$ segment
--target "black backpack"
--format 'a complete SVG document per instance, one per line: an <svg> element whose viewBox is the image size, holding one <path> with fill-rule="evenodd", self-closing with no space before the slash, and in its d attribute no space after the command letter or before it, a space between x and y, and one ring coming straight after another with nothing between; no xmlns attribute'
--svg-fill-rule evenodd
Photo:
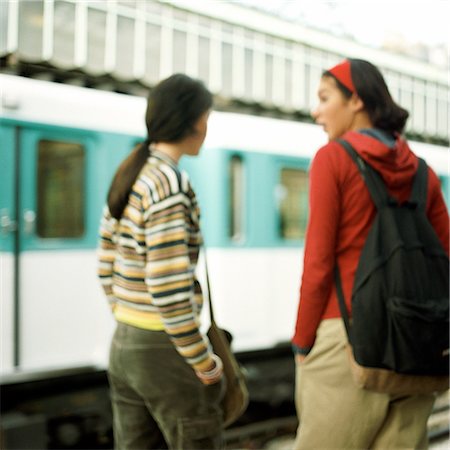
<svg viewBox="0 0 450 450"><path fill-rule="evenodd" d="M360 157L348 142L340 139L340 143L355 162L363 178L377 209L377 213L362 251L356 272L351 301L353 319L349 318L343 295L339 270L336 265L335 276L339 305L356 363L363 367L387 369L399 374L430 376L445 376L449 374L449 259L426 214L428 168L424 160L419 159L419 166L413 181L411 197L407 202L400 204L390 196L380 175Z"/></svg>

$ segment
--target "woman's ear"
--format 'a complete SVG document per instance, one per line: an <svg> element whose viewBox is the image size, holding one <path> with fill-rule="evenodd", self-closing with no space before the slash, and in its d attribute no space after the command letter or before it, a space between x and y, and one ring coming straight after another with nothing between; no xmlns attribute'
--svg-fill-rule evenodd
<svg viewBox="0 0 450 450"><path fill-rule="evenodd" d="M351 98L350 99L350 103L352 108L354 112L358 112L364 110L364 104L360 98L356 93L353 93Z"/></svg>

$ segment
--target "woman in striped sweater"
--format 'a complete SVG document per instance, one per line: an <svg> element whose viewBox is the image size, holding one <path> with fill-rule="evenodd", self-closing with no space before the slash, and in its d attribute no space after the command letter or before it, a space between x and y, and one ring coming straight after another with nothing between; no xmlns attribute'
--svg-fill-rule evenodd
<svg viewBox="0 0 450 450"><path fill-rule="evenodd" d="M203 300L199 283L194 276L201 240L198 204L186 173L180 171L177 164L182 155L197 155L206 136L208 115L212 104L212 96L202 83L178 73L159 83L150 93L146 112L147 140L136 148L118 169L110 188L100 227L99 262L99 277L117 323L117 328L112 342L108 374L110 383L114 420L115 447L121 450L161 448L182 449L220 448L223 415L220 405L223 390L222 362L212 351L209 341L199 328L199 317Z"/></svg>

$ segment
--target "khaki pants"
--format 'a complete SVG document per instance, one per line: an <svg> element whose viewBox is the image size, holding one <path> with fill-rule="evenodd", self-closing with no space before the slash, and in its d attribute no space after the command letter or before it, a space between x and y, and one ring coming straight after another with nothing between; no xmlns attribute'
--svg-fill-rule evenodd
<svg viewBox="0 0 450 450"><path fill-rule="evenodd" d="M208 387L202 384L192 369L179 354L164 331L149 331L118 323L111 347L108 375L110 384L113 413L113 425L115 448L119 450L170 449L182 450L217 449L222 448L222 410L220 405L224 390L224 381Z"/></svg>
<svg viewBox="0 0 450 450"><path fill-rule="evenodd" d="M294 450L315 449L424 449L428 449L427 430L427 421L432 409L435 397L431 395L422 395L398 397L368 391L358 388L353 382L345 346L347 339L342 319L329 319L323 321L319 327L315 344L303 363L297 365L296 394L296 405L300 423L297 433Z"/></svg>

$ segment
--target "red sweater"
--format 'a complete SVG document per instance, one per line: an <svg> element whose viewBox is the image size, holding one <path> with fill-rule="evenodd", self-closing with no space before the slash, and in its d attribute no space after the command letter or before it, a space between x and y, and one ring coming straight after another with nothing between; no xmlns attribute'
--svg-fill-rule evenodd
<svg viewBox="0 0 450 450"><path fill-rule="evenodd" d="M295 334L291 342L303 353L307 353L314 343L317 329L321 320L340 317L334 279L334 268L336 259L339 266L347 306L351 312L350 300L357 264L376 212L373 202L361 176L355 164L346 152L338 143L331 141L317 152L310 169L310 209L306 240L300 298ZM348 132L343 136L367 162L381 174L391 195L401 202L409 198L412 185L412 178L418 166L418 160L402 138L398 138L394 148L390 148L380 141L367 135L355 132ZM429 168L428 185L427 215L445 249L449 252L449 217L440 186L439 180L433 170Z"/></svg>

